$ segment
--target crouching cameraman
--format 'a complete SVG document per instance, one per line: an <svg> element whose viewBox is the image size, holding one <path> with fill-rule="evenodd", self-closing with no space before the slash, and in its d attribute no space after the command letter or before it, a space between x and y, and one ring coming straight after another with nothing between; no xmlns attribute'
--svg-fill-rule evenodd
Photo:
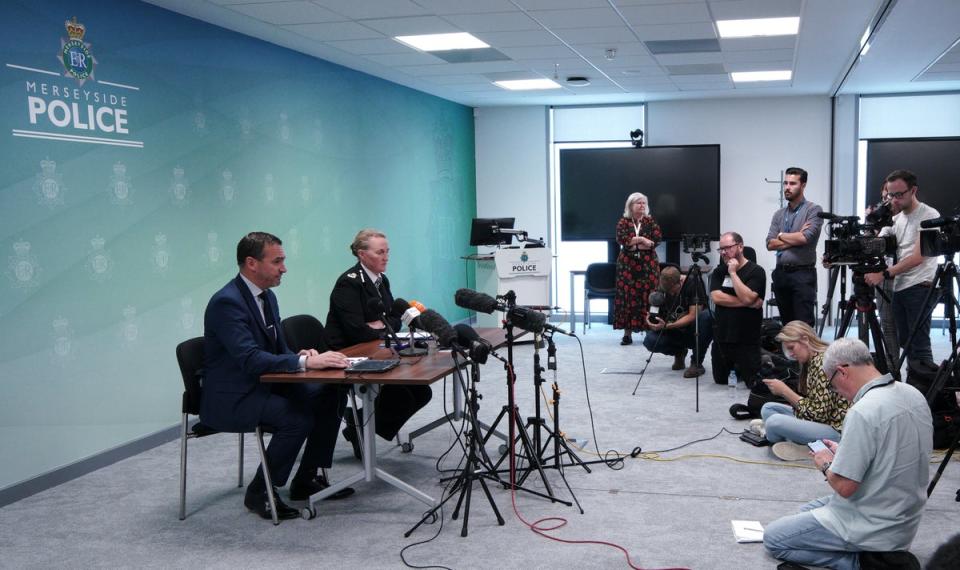
<svg viewBox="0 0 960 570"><path fill-rule="evenodd" d="M695 279L683 279L678 269L672 266L667 266L661 271L659 291L664 295L660 305L660 314L647 316L648 331L644 339L644 346L650 351L674 356L675 360L672 369L683 370L685 357L688 349L694 352L689 366L682 375L686 378L692 378L704 374L703 361L713 336L711 314L706 308L707 298L702 283ZM696 350L699 333L699 355ZM654 301L655 295L650 296Z"/></svg>

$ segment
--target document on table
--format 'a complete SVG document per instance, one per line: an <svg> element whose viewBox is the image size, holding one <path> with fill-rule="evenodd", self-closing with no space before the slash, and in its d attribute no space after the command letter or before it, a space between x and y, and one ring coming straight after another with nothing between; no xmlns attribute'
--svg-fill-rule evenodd
<svg viewBox="0 0 960 570"><path fill-rule="evenodd" d="M736 541L739 543L763 542L763 527L759 521L731 520Z"/></svg>

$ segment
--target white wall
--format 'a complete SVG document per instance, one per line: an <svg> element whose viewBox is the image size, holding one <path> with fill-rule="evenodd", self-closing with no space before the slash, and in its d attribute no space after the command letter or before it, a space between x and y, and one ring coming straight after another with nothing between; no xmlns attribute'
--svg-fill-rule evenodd
<svg viewBox="0 0 960 570"><path fill-rule="evenodd" d="M474 111L475 122L477 189L477 217L516 217L516 228L528 231L530 236L547 239L549 235L549 199L548 154L549 150L548 113L546 108L540 106L500 107L478 108Z"/></svg>
<svg viewBox="0 0 960 570"><path fill-rule="evenodd" d="M860 101L860 139L885 138L954 137L960 136L960 94L925 94L894 96L863 96Z"/></svg>

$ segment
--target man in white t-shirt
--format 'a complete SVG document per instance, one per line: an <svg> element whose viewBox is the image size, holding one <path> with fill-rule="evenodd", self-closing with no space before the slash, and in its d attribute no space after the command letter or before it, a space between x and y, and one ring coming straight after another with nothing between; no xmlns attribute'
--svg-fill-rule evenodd
<svg viewBox="0 0 960 570"><path fill-rule="evenodd" d="M930 306L938 301L936 293L929 296L929 304L923 305L930 292L937 268L938 257L925 258L921 255L920 240L920 222L939 217L939 211L917 199L918 185L916 174L907 170L895 170L886 177L886 185L888 196L895 215L892 230L897 242L898 262L882 272L865 274L865 281L870 285L881 287L884 280L894 279L894 291L892 305L898 340L906 351L910 362L933 361L930 339ZM904 347L918 316L923 316L909 345Z"/></svg>
<svg viewBox="0 0 960 570"><path fill-rule="evenodd" d="M884 567L919 568L916 559L907 551L917 532L925 503L932 443L932 417L926 400L917 389L876 370L869 348L859 339L842 338L833 342L824 354L823 371L830 379L831 387L853 403L844 418L841 443L822 439L827 448L814 453L813 460L834 493L806 504L799 513L769 523L764 533L764 545L775 558L797 563L847 570L861 569L865 556L875 563L887 563Z"/></svg>

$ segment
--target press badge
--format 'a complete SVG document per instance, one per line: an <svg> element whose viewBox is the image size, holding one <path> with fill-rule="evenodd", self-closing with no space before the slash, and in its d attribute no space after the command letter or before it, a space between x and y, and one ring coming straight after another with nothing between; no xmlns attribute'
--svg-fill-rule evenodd
<svg viewBox="0 0 960 570"><path fill-rule="evenodd" d="M734 286L732 280L730 276L728 276L724 278L722 285L722 287L730 288L734 288Z"/></svg>

